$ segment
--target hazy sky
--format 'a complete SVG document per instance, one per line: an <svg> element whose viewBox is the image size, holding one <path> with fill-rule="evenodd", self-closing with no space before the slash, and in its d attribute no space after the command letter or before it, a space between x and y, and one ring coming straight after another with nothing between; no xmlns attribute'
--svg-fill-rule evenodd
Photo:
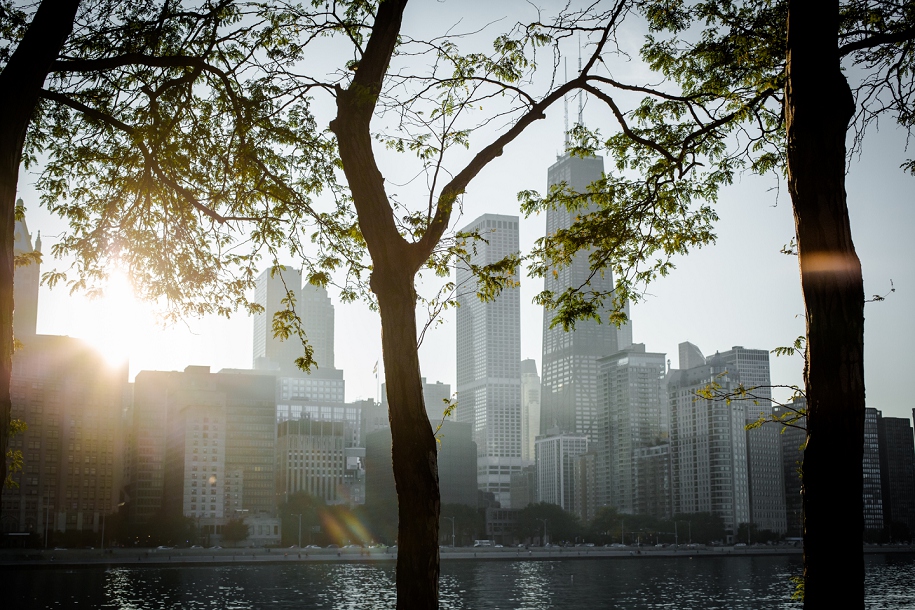
<svg viewBox="0 0 915 610"><path fill-rule="evenodd" d="M631 308L634 341L646 344L648 351L665 352L677 367L677 343L689 340L707 355L739 345L770 350L790 343L805 331L796 258L778 252L795 233L786 186L771 178L747 177L723 191L718 206L717 243L679 259L672 274L649 287L649 297ZM914 405L909 387L900 381L909 369L907 355L915 340L915 180L898 169L901 162L915 151L905 152L906 138L888 119L868 135L863 154L850 164L847 188L855 244L863 264L866 294L886 294L892 280L897 291L882 302L867 304L865 338L867 404L891 416L910 417ZM38 332L85 337L120 352L129 349L131 378L143 369L179 370L190 364L210 366L213 370L250 367L252 323L249 318L187 320L186 324L162 331L156 328L148 306L130 304L126 289L118 305L70 296L64 286L51 290L41 287ZM484 212L518 214L517 191L546 188L546 170L562 147L563 111L559 104L474 180L465 196L463 217L453 219L452 228L460 227ZM377 316L361 304L340 305L336 300L336 367L344 369L348 400L376 396L376 381L371 369L380 357L380 328ZM444 323L430 330L420 351L424 376L455 385L454 310L446 312ZM542 280L522 280L522 357L540 362L542 311L530 302L542 286ZM38 208L33 176L23 174L18 189L28 208L27 220L32 234L41 229L45 255L65 225ZM801 359L772 357L772 383L801 384ZM544 231L544 216L521 219L521 245L528 248ZM612 125L592 101L583 115L588 125ZM382 173L391 180L396 167ZM408 14L407 27L418 17ZM449 2L447 8L455 12L456 3Z"/></svg>

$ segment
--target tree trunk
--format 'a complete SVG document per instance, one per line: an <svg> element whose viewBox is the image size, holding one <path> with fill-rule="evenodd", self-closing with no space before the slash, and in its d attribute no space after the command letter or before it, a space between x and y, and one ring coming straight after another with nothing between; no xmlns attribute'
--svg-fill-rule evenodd
<svg viewBox="0 0 915 610"><path fill-rule="evenodd" d="M372 288L378 299L382 323L382 340L386 387L392 436L393 467L398 501L398 551L396 577L397 587L397 608L404 610L430 610L438 608L439 554L438 546L440 503L436 442L425 410L418 355L415 310L416 299L412 272L381 271L377 269L372 273Z"/></svg>
<svg viewBox="0 0 915 610"><path fill-rule="evenodd" d="M839 1L790 0L788 16L788 77L785 106L787 134L788 184L794 210L802 288L806 305L807 353L805 376L807 399L807 442L802 469L803 492L805 608L864 608L862 463L865 396L863 358L864 297L861 267L852 241L845 189L846 133L856 106L842 71L837 47Z"/></svg>
<svg viewBox="0 0 915 610"><path fill-rule="evenodd" d="M8 449L11 409L10 388L13 346L13 302L15 205L19 171L25 138L29 124L35 112L39 92L46 78L52 62L56 59L73 26L79 0L44 0L39 7L26 33L0 75L0 453L4 458L0 467L0 491L7 472L5 456Z"/></svg>

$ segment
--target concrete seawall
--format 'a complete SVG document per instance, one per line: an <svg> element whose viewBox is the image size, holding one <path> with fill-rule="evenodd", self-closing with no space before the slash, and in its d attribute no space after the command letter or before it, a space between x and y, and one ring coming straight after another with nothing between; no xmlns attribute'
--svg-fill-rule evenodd
<svg viewBox="0 0 915 610"><path fill-rule="evenodd" d="M137 567L263 565L296 563L379 562L393 562L396 558L397 548L349 549L170 549L118 549L104 550L50 550L8 549L0 550L0 567L9 568L65 569L111 567ZM758 547L658 548L650 547L617 549L577 547L565 548L441 548L441 562L468 560L485 561L541 561L607 559L629 560L659 558L694 558L732 556L801 555L802 549L788 546ZM865 553L915 553L915 546L871 546L863 548Z"/></svg>

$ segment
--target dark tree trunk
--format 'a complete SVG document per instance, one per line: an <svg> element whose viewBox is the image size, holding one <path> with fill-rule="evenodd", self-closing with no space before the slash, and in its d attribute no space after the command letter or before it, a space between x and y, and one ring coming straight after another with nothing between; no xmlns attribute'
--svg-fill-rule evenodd
<svg viewBox="0 0 915 610"><path fill-rule="evenodd" d="M36 109L39 91L43 85L52 63L72 30L79 0L44 0L39 7L26 33L0 75L0 455L4 456L0 470L0 491L7 472L5 457L8 447L11 410L10 388L13 346L13 300L15 205L19 171L27 129Z"/></svg>
<svg viewBox="0 0 915 610"><path fill-rule="evenodd" d="M788 183L794 209L802 287L806 309L807 335L807 361L805 376L808 409L807 424L808 435L802 470L803 491L805 608L864 608L862 465L865 394L863 359L864 296L861 266L853 245L845 193L846 138L849 122L854 113L854 100L841 70L837 46L839 1L789 0L788 33L788 80L786 96Z"/></svg>
<svg viewBox="0 0 915 610"><path fill-rule="evenodd" d="M417 346L413 273L374 271L372 277L372 289L378 298L382 324L382 340L387 395L392 436L393 465L398 501L398 551L396 577L397 585L397 609L438 609L439 553L438 546L440 503L436 442L425 410Z"/></svg>
<svg viewBox="0 0 915 610"><path fill-rule="evenodd" d="M371 287L378 300L382 323L382 344L392 437L393 468L398 498L397 608L403 610L433 610L438 608L439 551L438 540L440 502L437 466L437 448L424 406L417 345L414 276L428 258L438 239L430 228L429 238L416 243L407 242L397 231L394 212L386 195L383 178L374 159L370 129L376 101L398 37L406 0L387 0L379 4L371 35L350 86L337 91L337 116L330 126L336 137L345 175L352 194L361 230L373 262ZM447 225L447 213L442 224Z"/></svg>

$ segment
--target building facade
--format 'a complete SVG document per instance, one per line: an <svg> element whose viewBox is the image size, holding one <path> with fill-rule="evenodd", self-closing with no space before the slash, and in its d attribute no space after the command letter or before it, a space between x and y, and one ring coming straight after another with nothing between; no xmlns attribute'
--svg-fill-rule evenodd
<svg viewBox="0 0 915 610"><path fill-rule="evenodd" d="M787 529L784 489L784 472L782 467L780 429L773 424L747 430L747 457L751 516L751 523L759 530L769 530L783 535ZM746 423L752 423L761 418L769 419L772 414L769 351L736 346L713 357L722 362L727 370L738 374L740 382L753 398L746 401Z"/></svg>
<svg viewBox="0 0 915 610"><path fill-rule="evenodd" d="M915 439L911 423L907 418L883 417L881 413L878 422L878 441L880 448L881 483L883 494L884 522L890 536L895 539L907 534L910 540L915 533Z"/></svg>
<svg viewBox="0 0 915 610"><path fill-rule="evenodd" d="M113 366L86 342L69 337L32 334L16 336L22 345L14 354L10 393L12 418L23 421L28 429L10 439L9 448L23 452L23 470L12 477L19 487L3 490L0 518L4 532L27 533L47 539L58 539L59 534L100 532L103 519L117 510L124 473L124 410L128 387L126 362Z"/></svg>
<svg viewBox="0 0 915 610"><path fill-rule="evenodd" d="M492 493L503 508L510 508L511 476L523 467L521 428L520 321L520 291L517 285L507 287L493 301L483 302L477 297L473 272L466 264L459 264L456 271L458 307L456 313L457 397L456 420L472 426L473 438L477 445L477 483L480 490ZM518 251L518 217L485 214L460 230L464 233L477 233L484 239L468 241L466 245L471 265L480 266L494 263ZM520 277L517 268L512 278L516 281Z"/></svg>
<svg viewBox="0 0 915 610"><path fill-rule="evenodd" d="M545 310L543 318L541 404L540 434L554 428L594 439L598 402L598 358L615 353L632 343L631 322L618 328L608 320L612 307L608 301L600 312L603 324L590 319L578 321L573 331L565 331L561 326L551 327L552 313ZM559 295L570 288L586 285L586 290L601 294L610 294L614 287L613 276L609 270L591 277L587 252L579 252L570 265L558 268L545 276L545 289ZM574 192L585 193L589 184L600 178L603 172L603 157L580 158L563 155L548 169L548 186L552 188L564 184ZM576 210L552 209L547 210L546 227L547 236L571 226L576 218L594 209L588 205ZM628 303L623 309L628 314Z"/></svg>
<svg viewBox="0 0 915 610"><path fill-rule="evenodd" d="M541 381L537 371L537 363L532 359L526 359L521 362L520 369L521 373L522 395L522 459L533 462L535 458L535 444L536 438L540 433L540 410Z"/></svg>
<svg viewBox="0 0 915 610"><path fill-rule="evenodd" d="M728 542L733 542L739 525L750 521L750 502L745 424L746 420L746 407L738 401L729 405L723 400L712 400L698 397L697 392L716 382L724 392L735 392L739 386L738 376L719 363L701 365L685 370L676 369L669 372L667 386L670 414L671 513L678 514L709 512L720 516L724 523Z"/></svg>
<svg viewBox="0 0 915 610"><path fill-rule="evenodd" d="M803 453L806 442L806 418L802 418L792 426L786 427L780 431L785 502L786 506L786 536L797 538L803 535L803 518L800 471L803 461ZM795 412L806 411L806 400L802 395L786 406ZM777 414L783 413L783 407L774 407L773 412Z"/></svg>
<svg viewBox="0 0 915 610"><path fill-rule="evenodd" d="M537 489L538 501L557 505L570 512L576 513L575 498L575 465L578 457L588 451L588 440L586 436L568 434L556 429L549 434L538 438L536 444Z"/></svg>
<svg viewBox="0 0 915 610"><path fill-rule="evenodd" d="M878 421L880 417L880 413L877 409L868 407L865 410L864 427L863 482L864 525L865 531L871 531L874 537L884 526L883 491L881 477L879 436L878 431Z"/></svg>
<svg viewBox="0 0 915 610"><path fill-rule="evenodd" d="M664 383L666 369L665 354L646 352L644 344L635 344L615 354L598 360L600 374L599 381L601 398L598 420L598 467L599 505L613 506L623 514L650 514L657 517L666 517L666 498L669 494L665 461L667 454L666 445L669 441L667 399Z"/></svg>
<svg viewBox="0 0 915 610"><path fill-rule="evenodd" d="M258 514L273 514L276 508L275 475L276 421L276 379L270 375L245 375L229 373L210 373L209 367L189 366L182 372L141 371L134 382L134 400L128 412L129 442L128 461L130 476L126 487L128 518L132 523L146 523L159 512L193 517L212 532L230 518Z"/></svg>

